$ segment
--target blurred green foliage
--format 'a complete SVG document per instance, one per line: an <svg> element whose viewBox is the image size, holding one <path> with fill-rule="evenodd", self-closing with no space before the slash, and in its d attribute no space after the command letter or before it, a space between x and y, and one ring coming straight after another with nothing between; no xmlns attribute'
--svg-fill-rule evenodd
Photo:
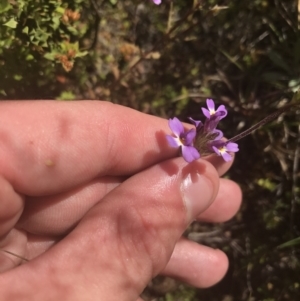
<svg viewBox="0 0 300 301"><path fill-rule="evenodd" d="M141 111L166 118L176 116L184 120L188 117L201 118L201 108L208 96L226 105L230 113L222 129L229 138L249 127L290 100L300 86L300 25L298 0L260 0L247 1L233 0L165 0L162 5L156 6L150 1L103 0L59 1L5 0L0 5L0 98L5 99L102 99L129 106ZM230 257L230 269L224 280L212 289L196 290L174 283L166 289L162 289L163 280L153 281L145 292L149 299L164 300L248 301L295 300L299 298L300 275L299 246L300 229L299 172L299 154L300 140L299 109L284 114L276 120L239 142L240 148L233 167L227 176L240 183L244 196L244 203L237 217L227 223L215 225L193 224L187 233L191 237L197 237L197 232L212 233L195 240L207 245L223 249Z"/></svg>
<svg viewBox="0 0 300 301"><path fill-rule="evenodd" d="M53 81L54 72L54 63L60 64L65 71L70 71L76 58L84 56L88 52L79 50L79 41L84 35L88 29L89 24L86 20L81 23L80 16L80 12L83 8L84 0L70 1L30 1L18 0L14 1L2 0L0 7L0 60L1 94L8 97L18 97L23 98L22 95L30 95L30 89L47 86L49 82Z"/></svg>

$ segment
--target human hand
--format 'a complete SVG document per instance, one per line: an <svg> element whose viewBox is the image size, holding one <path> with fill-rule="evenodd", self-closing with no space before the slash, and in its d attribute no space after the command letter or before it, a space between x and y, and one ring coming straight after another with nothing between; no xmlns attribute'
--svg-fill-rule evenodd
<svg viewBox="0 0 300 301"><path fill-rule="evenodd" d="M192 219L216 222L227 220L238 210L242 196L237 185L231 181L218 178L231 166L216 156L188 164L181 158L173 158L176 151L168 146L164 135L170 131L166 120L151 116L123 107L104 102L0 102L0 188L0 248L7 250L29 259L29 263L16 267L22 260L0 251L0 268L7 271L0 275L1 300L96 300L136 300L151 278L160 273L178 278L198 287L210 286L222 278L227 269L227 258L221 251L202 246L180 237ZM192 181L196 184L189 190Z"/></svg>

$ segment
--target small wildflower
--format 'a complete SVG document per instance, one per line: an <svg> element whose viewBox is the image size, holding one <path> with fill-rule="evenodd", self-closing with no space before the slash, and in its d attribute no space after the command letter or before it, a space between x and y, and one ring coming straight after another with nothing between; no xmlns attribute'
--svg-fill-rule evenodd
<svg viewBox="0 0 300 301"><path fill-rule="evenodd" d="M201 129L202 126L203 128L203 123L200 121L192 119L194 118L189 117L188 119L195 125L197 132Z"/></svg>
<svg viewBox="0 0 300 301"><path fill-rule="evenodd" d="M227 152L238 152L239 150L238 146L237 144L233 142L229 142L218 140L211 142L211 146L214 151L217 155L222 156L225 161L227 162L232 160L232 156Z"/></svg>
<svg viewBox="0 0 300 301"><path fill-rule="evenodd" d="M224 135L222 131L220 130L214 129L212 132L212 133L214 136L213 141L216 141L222 139Z"/></svg>
<svg viewBox="0 0 300 301"><path fill-rule="evenodd" d="M169 126L175 136L175 137L168 135L166 137L170 146L173 147L180 148L183 158L189 163L201 157L200 156L200 155L196 148L193 145L194 139L196 135L196 130L194 129L188 130L190 131L185 132L184 128L181 122L175 117L173 119L169 119Z"/></svg>
<svg viewBox="0 0 300 301"><path fill-rule="evenodd" d="M159 5L161 4L161 0L152 0L154 4Z"/></svg>
<svg viewBox="0 0 300 301"><path fill-rule="evenodd" d="M204 108L202 108L202 111L204 115L205 115L207 119L211 119L211 118L220 120L227 116L227 111L224 105L220 105L216 111L215 109L215 105L213 100L211 99L207 99L206 102L208 109Z"/></svg>
<svg viewBox="0 0 300 301"><path fill-rule="evenodd" d="M211 132L213 132L216 128L220 120L220 118L213 117L211 118L207 118L205 121L204 126L204 130L206 133Z"/></svg>
<svg viewBox="0 0 300 301"><path fill-rule="evenodd" d="M201 156L206 156L215 153L223 158L227 162L233 159L229 152L236 152L239 150L237 144L233 142L220 140L223 138L223 132L216 128L220 120L227 116L227 111L224 105L220 105L216 110L213 99L207 99L206 103L208 109L202 107L202 111L206 118L204 123L189 117L189 119L195 128L185 132L182 124L176 117L169 120L169 125L175 137L168 135L166 136L170 146L180 148L182 156L187 162L191 162L197 159Z"/></svg>

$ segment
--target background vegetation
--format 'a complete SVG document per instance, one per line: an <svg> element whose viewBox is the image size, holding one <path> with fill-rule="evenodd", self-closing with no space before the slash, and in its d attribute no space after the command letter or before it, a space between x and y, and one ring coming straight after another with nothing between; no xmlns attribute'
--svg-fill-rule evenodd
<svg viewBox="0 0 300 301"><path fill-rule="evenodd" d="M166 118L176 116L185 121L188 115L197 119L201 114L200 108L207 97L212 98L219 104L225 104L230 112L222 129L228 138L249 127L290 100L300 85L300 4L295 0L254 0L250 1L230 0L163 0L162 5L156 6L149 0L132 1L120 0L47 0L1 0L0 6L0 99L100 99L122 104L144 112ZM227 176L237 181L241 185L244 195L243 207L237 217L227 223L215 225L193 224L186 235L201 243L224 249L230 259L230 269L224 280L214 287L206 290L197 290L166 278L154 279L145 292L145 298L159 300L253 301L298 300L300 293L300 263L299 243L300 239L299 162L300 130L298 109L284 114L275 121L240 141L240 149L233 167Z"/></svg>

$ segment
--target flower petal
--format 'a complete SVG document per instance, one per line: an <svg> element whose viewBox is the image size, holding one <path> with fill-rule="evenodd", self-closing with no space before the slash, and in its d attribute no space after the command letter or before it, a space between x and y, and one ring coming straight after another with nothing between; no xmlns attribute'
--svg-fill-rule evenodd
<svg viewBox="0 0 300 301"><path fill-rule="evenodd" d="M211 99L207 99L206 102L207 106L209 111L213 111L214 113L215 109L215 105L213 100Z"/></svg>
<svg viewBox="0 0 300 301"><path fill-rule="evenodd" d="M216 117L217 115L220 119L224 119L222 118L226 117L227 113L227 111L224 105L220 105L216 111Z"/></svg>
<svg viewBox="0 0 300 301"><path fill-rule="evenodd" d="M229 153L225 152L221 154L224 160L224 161L228 162L232 160L232 157Z"/></svg>
<svg viewBox="0 0 300 301"><path fill-rule="evenodd" d="M197 129L199 128L200 129L203 125L204 124L200 121L192 119L194 118L188 117L189 120L194 124Z"/></svg>
<svg viewBox="0 0 300 301"><path fill-rule="evenodd" d="M200 155L198 151L192 146L182 146L182 155L185 161L189 163L200 158Z"/></svg>
<svg viewBox="0 0 300 301"><path fill-rule="evenodd" d="M222 131L220 130L214 129L212 132L212 134L214 134L217 136L212 140L216 141L214 140L220 140L224 136Z"/></svg>
<svg viewBox="0 0 300 301"><path fill-rule="evenodd" d="M178 137L180 137L180 135L184 133L184 128L182 124L179 120L178 118L174 117L173 119L169 119L169 122L168 123L170 128L174 134Z"/></svg>
<svg viewBox="0 0 300 301"><path fill-rule="evenodd" d="M212 148L215 153L220 156L221 154L220 150L216 147L213 145L212 144Z"/></svg>
<svg viewBox="0 0 300 301"><path fill-rule="evenodd" d="M154 4L155 3L157 5L161 4L161 0L152 0Z"/></svg>
<svg viewBox="0 0 300 301"><path fill-rule="evenodd" d="M167 138L168 143L171 147L175 147L177 148L181 146L181 144L179 138L176 138L172 136L168 135L166 135L166 140Z"/></svg>
<svg viewBox="0 0 300 301"><path fill-rule="evenodd" d="M212 116L211 117L206 119L204 126L205 126L205 131L208 132L213 132L216 128L220 120L220 118L219 118L214 115Z"/></svg>
<svg viewBox="0 0 300 301"><path fill-rule="evenodd" d="M228 142L226 145L226 149L231 152L237 152L239 151L238 144L237 144L233 142Z"/></svg>
<svg viewBox="0 0 300 301"><path fill-rule="evenodd" d="M191 146L193 143L193 141L196 135L196 131L195 129L191 129L182 136L185 138L185 142L184 145L189 146Z"/></svg>
<svg viewBox="0 0 300 301"><path fill-rule="evenodd" d="M201 108L203 113L204 114L206 118L210 119L211 116L210 111L205 108Z"/></svg>

